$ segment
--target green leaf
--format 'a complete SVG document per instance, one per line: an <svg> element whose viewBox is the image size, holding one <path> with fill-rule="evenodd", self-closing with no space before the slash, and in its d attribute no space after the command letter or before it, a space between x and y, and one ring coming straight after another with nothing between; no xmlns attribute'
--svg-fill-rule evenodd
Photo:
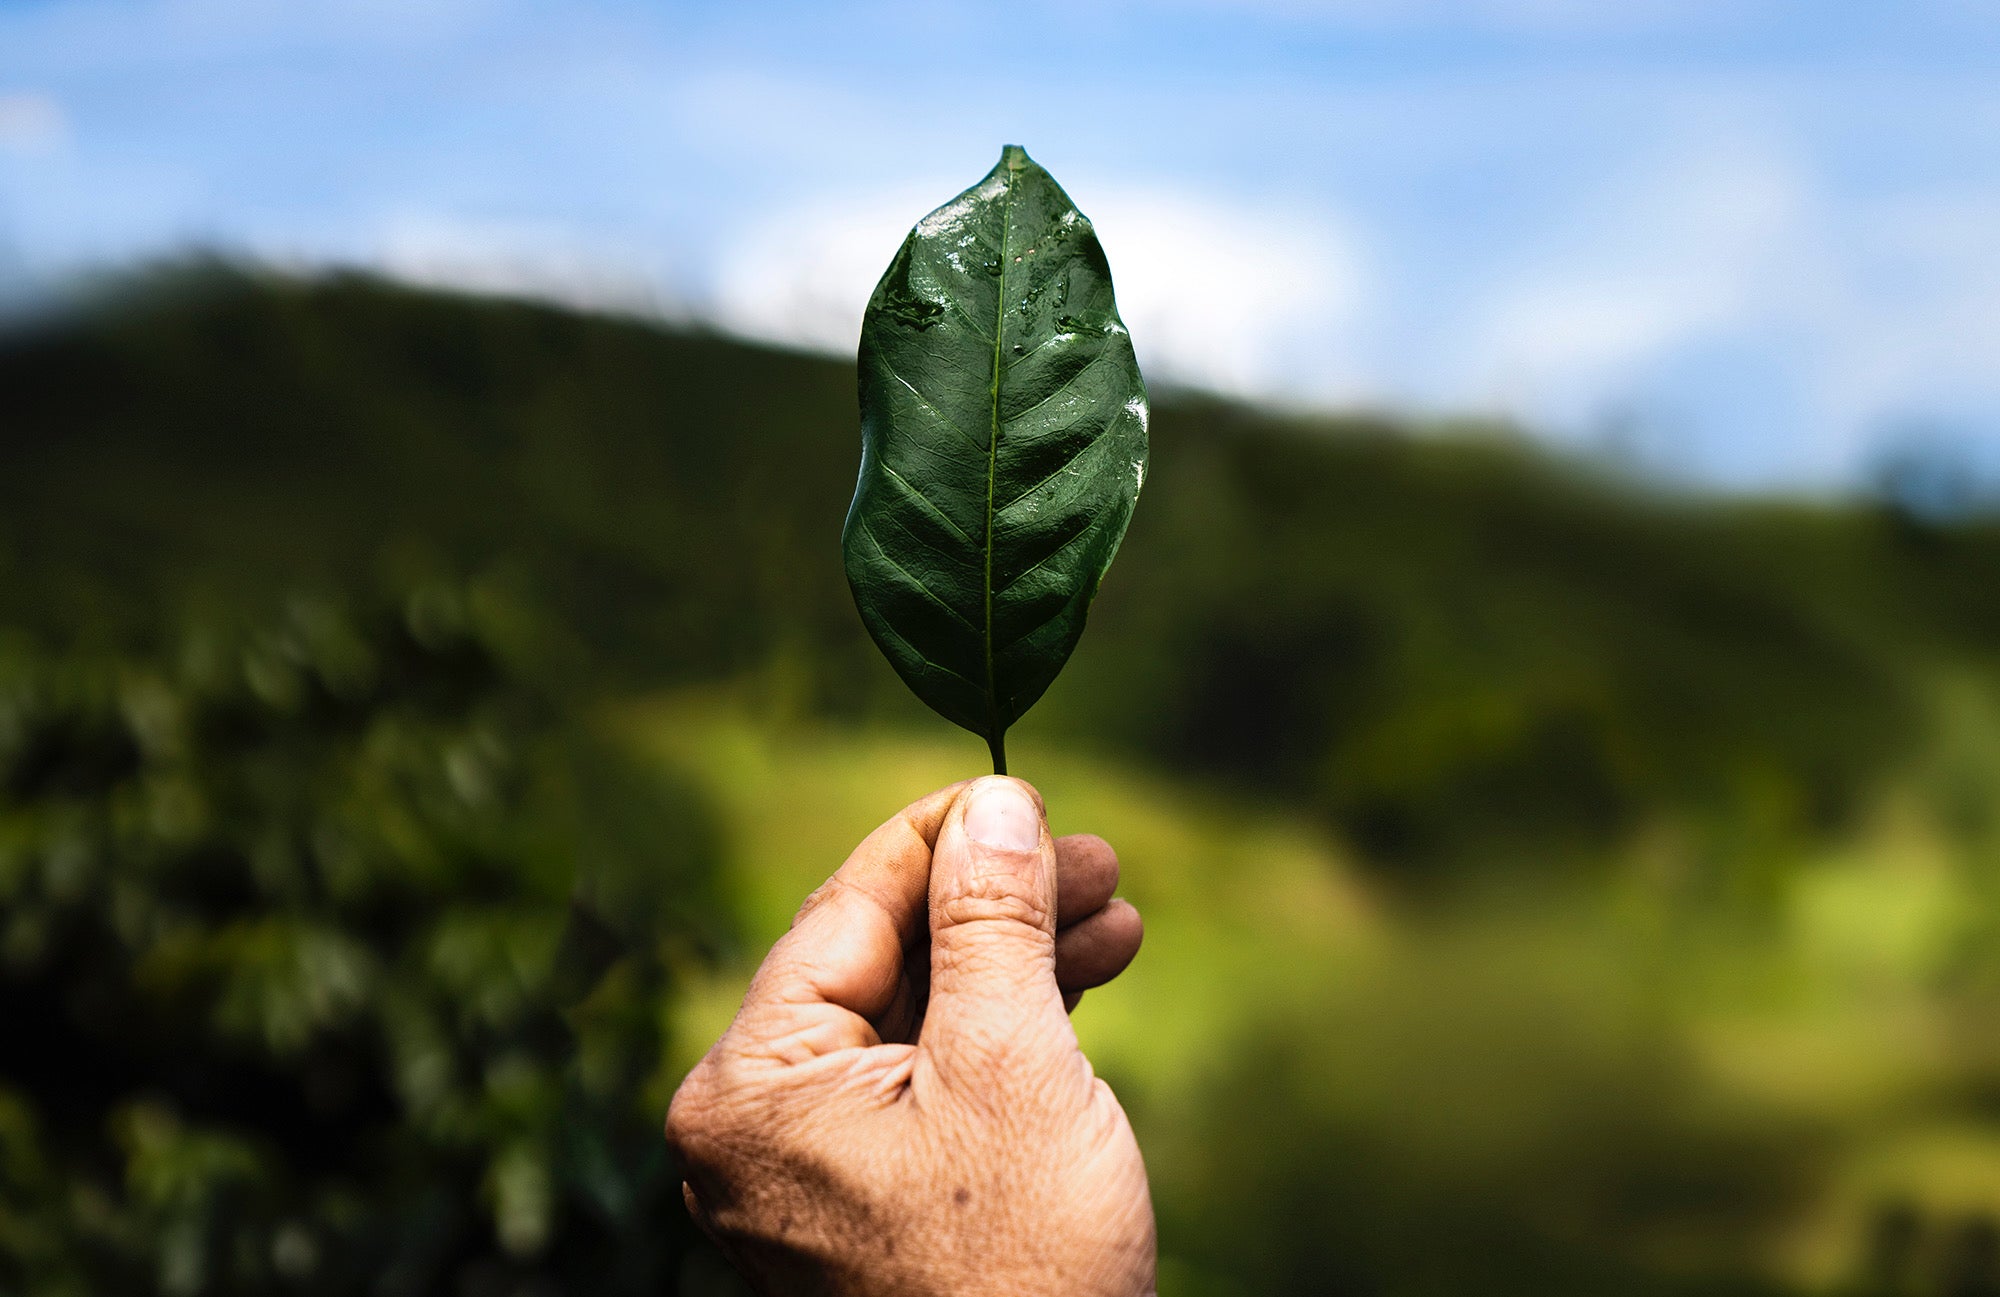
<svg viewBox="0 0 2000 1297"><path fill-rule="evenodd" d="M1005 772L1004 733L1049 687L1079 640L1090 604L1124 534L1146 471L1148 406L1145 387L1113 298L1109 269L1095 232L1055 181L1020 148L1008 145L992 173L914 227L875 290L864 319L858 359L863 448L859 481L842 536L846 569L863 621L893 666L919 697L946 718L988 739L997 772Z"/></svg>

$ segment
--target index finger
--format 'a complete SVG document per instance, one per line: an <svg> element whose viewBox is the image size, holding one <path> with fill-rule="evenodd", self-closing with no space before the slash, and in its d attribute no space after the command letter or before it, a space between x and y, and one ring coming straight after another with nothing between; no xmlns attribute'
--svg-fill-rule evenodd
<svg viewBox="0 0 2000 1297"><path fill-rule="evenodd" d="M868 1021L889 1009L902 972L904 947L925 932L932 850L948 813L969 781L961 781L919 799L874 830L826 882L811 894L756 973L730 1034L768 1043L811 1027L819 1034L818 1045L833 1048L877 1043ZM843 1012L828 1016L828 1006Z"/></svg>

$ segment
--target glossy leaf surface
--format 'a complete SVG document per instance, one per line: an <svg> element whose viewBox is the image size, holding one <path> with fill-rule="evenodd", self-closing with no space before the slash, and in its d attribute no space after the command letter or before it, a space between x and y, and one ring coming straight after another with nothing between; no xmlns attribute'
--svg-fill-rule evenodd
<svg viewBox="0 0 2000 1297"><path fill-rule="evenodd" d="M989 740L997 769L1004 770L1004 732L1047 690L1079 640L1090 604L1123 536L1146 472L1148 402L1127 331L1117 315L1108 265L1092 227L1051 177L1018 147L1009 146L991 174L915 226L875 290L865 316L858 358L863 447L858 486L842 537L846 569L863 622L903 679L932 709Z"/></svg>

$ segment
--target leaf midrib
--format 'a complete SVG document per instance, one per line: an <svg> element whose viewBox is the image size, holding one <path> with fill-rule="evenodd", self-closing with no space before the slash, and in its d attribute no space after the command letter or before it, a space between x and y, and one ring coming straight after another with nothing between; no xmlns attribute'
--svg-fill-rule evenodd
<svg viewBox="0 0 2000 1297"><path fill-rule="evenodd" d="M985 664L989 741L997 745L1001 734L994 647L994 593L993 570L996 484L997 480L997 449L1001 428L1000 390L1003 356L1004 325L1007 302L1007 274L1013 189L1018 172L1011 150L1002 157L1007 172L1002 204L1002 233L1000 241L992 372L989 392L990 418L984 533L984 622L983 651Z"/></svg>

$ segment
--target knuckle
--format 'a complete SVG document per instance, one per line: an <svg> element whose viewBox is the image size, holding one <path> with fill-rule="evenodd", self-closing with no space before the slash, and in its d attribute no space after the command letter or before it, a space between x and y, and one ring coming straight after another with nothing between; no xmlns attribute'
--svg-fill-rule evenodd
<svg viewBox="0 0 2000 1297"><path fill-rule="evenodd" d="M733 1084L726 1074L727 1065L711 1054L687 1075L670 1102L664 1130L670 1151L683 1166L713 1168L730 1159L731 1152L760 1137L756 1122L746 1120L745 1107L754 1097L740 1084Z"/></svg>
<svg viewBox="0 0 2000 1297"><path fill-rule="evenodd" d="M665 1134L670 1150L683 1163L697 1160L713 1129L715 1105L711 1094L707 1064L697 1066L681 1084L670 1103L665 1124Z"/></svg>
<svg viewBox="0 0 2000 1297"><path fill-rule="evenodd" d="M941 918L955 926L987 922L1015 923L1038 929L1048 929L1052 915L1042 891L1033 881L1010 874L994 873L967 879L954 895L944 898L940 904Z"/></svg>
<svg viewBox="0 0 2000 1297"><path fill-rule="evenodd" d="M665 1123L665 1136L671 1153L682 1166L727 1177L734 1168L774 1155L799 1141L802 1112L810 1114L810 1106L799 1103L799 1095L783 1085L774 1085L773 1070L752 1055L718 1046L686 1076L670 1102Z"/></svg>
<svg viewBox="0 0 2000 1297"><path fill-rule="evenodd" d="M827 902L841 887L841 879L837 875L830 877L811 893L806 898L795 913L791 922L791 927L795 928L810 914L821 905Z"/></svg>
<svg viewBox="0 0 2000 1297"><path fill-rule="evenodd" d="M1004 924L976 921L957 925L939 934L932 949L932 988L972 985L1004 987L1024 993L1055 973L1055 941L1046 932L1009 921Z"/></svg>

